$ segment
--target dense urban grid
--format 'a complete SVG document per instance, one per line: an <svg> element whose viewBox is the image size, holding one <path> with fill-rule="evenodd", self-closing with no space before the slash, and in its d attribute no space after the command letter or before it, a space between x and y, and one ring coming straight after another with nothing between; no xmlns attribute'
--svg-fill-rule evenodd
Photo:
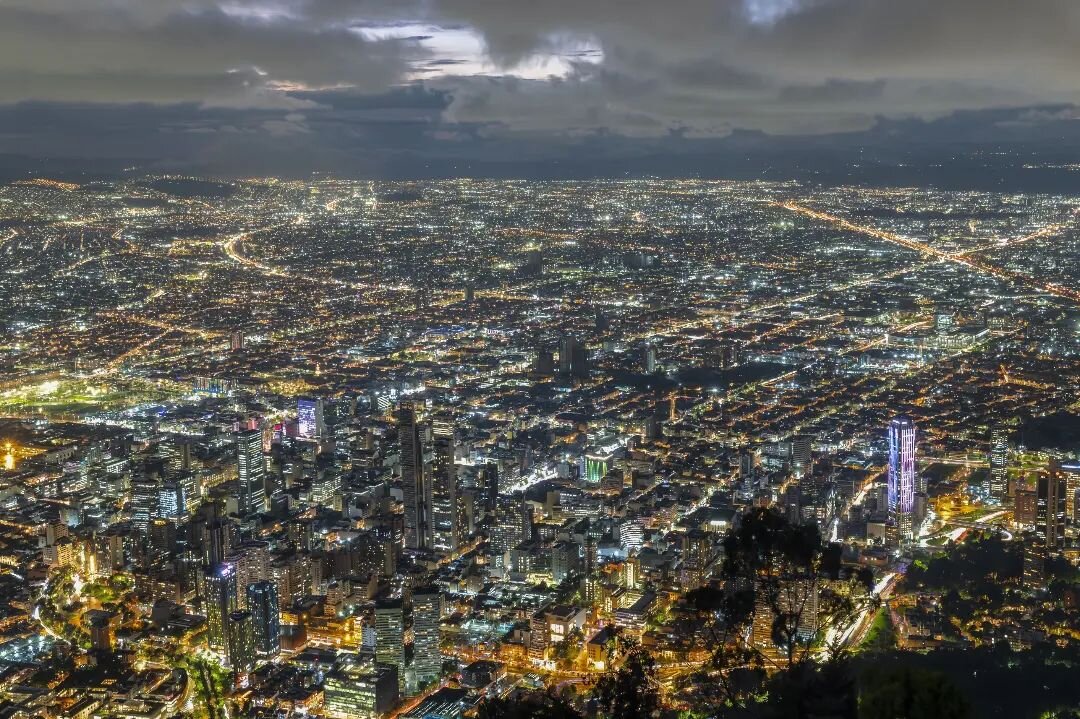
<svg viewBox="0 0 1080 719"><path fill-rule="evenodd" d="M320 717L344 719L534 716L851 716L822 706L836 693L867 708L931 695L975 706L953 716L1040 717L1080 702L1075 676L1080 649L1080 197L705 181L491 182L215 181L173 176L78 185L39 179L0 187L0 717Z"/></svg>

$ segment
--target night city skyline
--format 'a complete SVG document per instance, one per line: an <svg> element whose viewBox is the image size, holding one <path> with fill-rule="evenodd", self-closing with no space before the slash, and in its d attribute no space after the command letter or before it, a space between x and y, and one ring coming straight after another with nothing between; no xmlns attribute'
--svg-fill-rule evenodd
<svg viewBox="0 0 1080 719"><path fill-rule="evenodd" d="M1080 716L1080 355L1080 6L1070 0L671 0L361 0L13 0L0 4L0 719L1074 719Z"/></svg>

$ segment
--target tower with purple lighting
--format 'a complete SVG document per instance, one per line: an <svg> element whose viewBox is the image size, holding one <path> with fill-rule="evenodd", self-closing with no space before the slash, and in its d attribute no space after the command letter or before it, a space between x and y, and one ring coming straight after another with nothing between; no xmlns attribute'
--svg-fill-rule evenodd
<svg viewBox="0 0 1080 719"><path fill-rule="evenodd" d="M906 416L899 416L890 421L888 430L889 450L888 477L888 506L890 527L895 531L897 543L903 544L912 541L914 537L914 505L916 462L916 427L912 419Z"/></svg>

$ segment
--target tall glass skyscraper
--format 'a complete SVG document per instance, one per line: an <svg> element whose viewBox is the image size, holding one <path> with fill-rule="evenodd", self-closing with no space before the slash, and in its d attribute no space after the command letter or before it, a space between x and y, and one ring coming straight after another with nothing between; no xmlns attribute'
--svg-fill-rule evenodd
<svg viewBox="0 0 1080 719"><path fill-rule="evenodd" d="M429 527L430 515L428 469L425 465L423 439L415 408L411 402L404 402L397 413L398 438L400 449L400 467L404 508L404 544L407 549L427 549L430 537Z"/></svg>
<svg viewBox="0 0 1080 719"><path fill-rule="evenodd" d="M914 501L916 474L916 427L911 417L899 416L891 421L888 429L889 451L888 474L888 504L890 525L894 528L899 544L910 542L914 537Z"/></svg>
<svg viewBox="0 0 1080 719"><path fill-rule="evenodd" d="M266 499L266 471L262 440L262 432L258 430L249 430L236 434L239 495L238 508L241 516L247 516L265 511Z"/></svg>
<svg viewBox="0 0 1080 719"><path fill-rule="evenodd" d="M248 606L252 614L255 646L255 650L260 656L269 657L276 656L280 651L280 616L278 594L275 584L269 581L261 581L250 584L246 589Z"/></svg>
<svg viewBox="0 0 1080 719"><path fill-rule="evenodd" d="M321 399L313 399L303 398L298 400L297 405L298 416L297 431L298 436L303 439L313 439L320 438L325 434L324 427L323 404Z"/></svg>
<svg viewBox="0 0 1080 719"><path fill-rule="evenodd" d="M210 648L223 653L228 651L228 624L231 613L237 610L237 581L235 565L225 562L208 569L205 579L206 594L207 640Z"/></svg>

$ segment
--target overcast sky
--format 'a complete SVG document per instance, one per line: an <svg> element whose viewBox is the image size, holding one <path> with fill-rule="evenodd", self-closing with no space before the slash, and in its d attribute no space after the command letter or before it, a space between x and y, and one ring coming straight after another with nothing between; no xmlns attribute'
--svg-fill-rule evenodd
<svg viewBox="0 0 1080 719"><path fill-rule="evenodd" d="M423 168L425 157L448 173L455 163L540 162L577 158L582 147L632 169L636 158L662 153L665 142L681 148L717 148L735 131L761 132L776 139L773 149L788 147L792 137L862 137L900 126L904 140L918 141L918 126L931 136L953 117L964 117L985 129L987 119L1009 139L1044 141L1048 127L1069 137L1080 92L1080 3L1075 0L431 0L5 0L0 5L0 152L35 158L117 159L152 168L209 168L222 174L234 162L238 173L325 170L384 168L396 152L405 167Z"/></svg>

